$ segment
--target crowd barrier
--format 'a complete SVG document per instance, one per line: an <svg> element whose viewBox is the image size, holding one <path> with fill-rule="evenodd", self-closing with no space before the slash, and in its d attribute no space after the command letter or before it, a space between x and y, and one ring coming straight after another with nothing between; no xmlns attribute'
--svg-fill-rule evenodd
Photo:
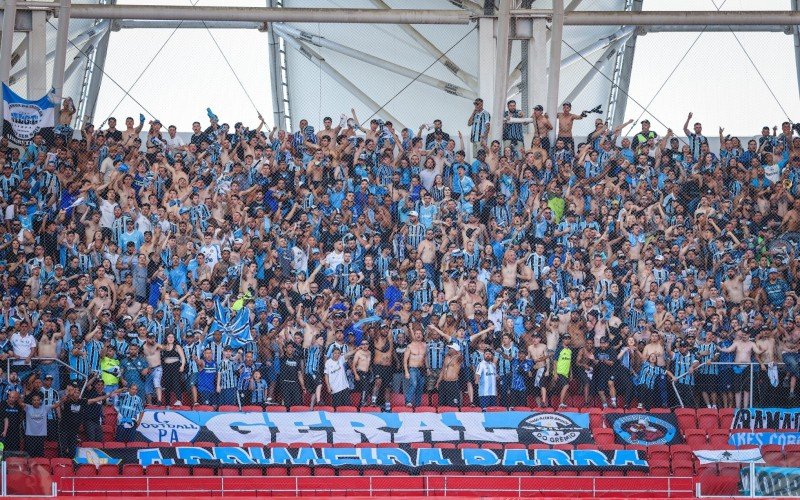
<svg viewBox="0 0 800 500"><path fill-rule="evenodd" d="M289 477L182 477L177 480L173 477L64 477L59 480L58 491L61 496L100 495L114 496L144 495L263 496L308 496L375 495L408 497L415 496L468 496L472 497L493 496L544 496L567 497L582 496L605 497L631 497L683 498L695 496L695 480L690 477L591 477L564 476L534 477L493 476L489 479L484 471L477 476L412 476L408 475L349 477L336 476L324 477L303 476Z"/></svg>

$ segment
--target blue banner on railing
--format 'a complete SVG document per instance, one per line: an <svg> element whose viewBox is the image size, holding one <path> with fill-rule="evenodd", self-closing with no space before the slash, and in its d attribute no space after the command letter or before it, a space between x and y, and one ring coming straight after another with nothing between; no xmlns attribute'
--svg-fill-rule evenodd
<svg viewBox="0 0 800 500"><path fill-rule="evenodd" d="M749 408L736 410L731 425L731 429L762 429L789 430L800 431L800 409L770 408Z"/></svg>
<svg viewBox="0 0 800 500"><path fill-rule="evenodd" d="M752 445L758 446L771 445L777 445L782 446L800 444L800 433L796 432L732 432L727 443L735 446Z"/></svg>
<svg viewBox="0 0 800 500"><path fill-rule="evenodd" d="M754 472L754 480L753 485L755 489L753 497L800 497L800 468L762 467L755 467ZM750 496L751 483L750 468L744 468L741 472L741 494Z"/></svg>
<svg viewBox="0 0 800 500"><path fill-rule="evenodd" d="M218 467L223 466L297 466L374 467L400 469L425 469L458 470L484 468L495 470L528 470L533 469L554 470L602 470L620 468L627 470L645 470L649 467L643 453L637 450L620 450L608 451L594 450L518 449L496 450L473 448L458 449L424 448L415 449L407 445L399 445L389 448L349 448L219 447L207 448L191 446L140 449L132 448L113 449L79 448L74 461L80 464L138 464L145 467L156 464L167 466L177 465Z"/></svg>
<svg viewBox="0 0 800 500"><path fill-rule="evenodd" d="M361 443L474 442L568 444L593 443L588 413L524 412L517 411L495 412L411 413L344 413L320 411L296 412L211 412L156 410L146 410L140 425L137 429L143 440L155 442L188 442L193 441L247 443L299 442L310 443Z"/></svg>

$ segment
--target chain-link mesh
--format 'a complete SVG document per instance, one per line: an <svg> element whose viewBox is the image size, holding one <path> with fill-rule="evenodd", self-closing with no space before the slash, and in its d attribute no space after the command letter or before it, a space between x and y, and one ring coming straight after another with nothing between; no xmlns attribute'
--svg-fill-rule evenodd
<svg viewBox="0 0 800 500"><path fill-rule="evenodd" d="M589 138L572 133L572 121L595 118L565 106L559 118L507 108L508 121L490 117L477 99L467 127L432 120L417 131L346 115L290 130L271 130L263 123L223 123L210 108L186 135L142 116L73 131L69 102L56 112L56 126L24 144L9 143L13 130L0 143L3 222L0 226L2 427L6 493L48 494L54 480L62 493L213 493L465 495L567 495L682 496L723 494L796 495L800 418L795 406L800 344L796 325L799 141L789 124L744 143L725 136L713 150L697 123L686 140L659 136L646 125L629 139L599 119ZM491 127L502 128L502 139L491 142Z"/></svg>

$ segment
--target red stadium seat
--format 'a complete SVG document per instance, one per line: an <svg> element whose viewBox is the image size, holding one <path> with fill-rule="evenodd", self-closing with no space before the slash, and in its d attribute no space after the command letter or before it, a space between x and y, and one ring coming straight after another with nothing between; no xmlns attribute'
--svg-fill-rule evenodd
<svg viewBox="0 0 800 500"><path fill-rule="evenodd" d="M264 411L262 407L258 405L248 405L242 407L242 411L247 412L262 412ZM280 408L284 408L282 407L277 407Z"/></svg>
<svg viewBox="0 0 800 500"><path fill-rule="evenodd" d="M734 476L739 477L741 468L740 464L734 463L719 463L719 472L721 476Z"/></svg>
<svg viewBox="0 0 800 500"><path fill-rule="evenodd" d="M507 408L499 406L490 406L486 408L487 413L488 412L503 412L507 411Z"/></svg>
<svg viewBox="0 0 800 500"><path fill-rule="evenodd" d="M411 407L403 406L392 406L392 412L397 413L410 413L414 411L415 410Z"/></svg>
<svg viewBox="0 0 800 500"><path fill-rule="evenodd" d="M379 413L382 411L379 407L369 405L371 406L362 406L359 411L362 413Z"/></svg>
<svg viewBox="0 0 800 500"><path fill-rule="evenodd" d="M97 476L97 467L94 465L89 465L86 464L82 465L78 465L75 471L75 475L78 477L92 477Z"/></svg>
<svg viewBox="0 0 800 500"><path fill-rule="evenodd" d="M459 443L457 446L458 449L475 449L479 448L479 445L475 443L465 442L463 443Z"/></svg>
<svg viewBox="0 0 800 500"><path fill-rule="evenodd" d="M697 422L695 409L691 408L677 408L674 413L681 429L685 431L686 429L697 428Z"/></svg>
<svg viewBox="0 0 800 500"><path fill-rule="evenodd" d="M144 469L141 465L137 464L124 464L122 467L122 476L127 477L135 477L144 476Z"/></svg>
<svg viewBox="0 0 800 500"><path fill-rule="evenodd" d="M336 476L336 471L333 467L323 466L314 466L313 469L313 476Z"/></svg>
<svg viewBox="0 0 800 500"><path fill-rule="evenodd" d="M552 448L556 450L568 451L572 451L576 447L572 444L557 444L552 446Z"/></svg>
<svg viewBox="0 0 800 500"><path fill-rule="evenodd" d="M480 447L483 449L499 450L503 450L503 445L500 443L491 442L481 443Z"/></svg>
<svg viewBox="0 0 800 500"><path fill-rule="evenodd" d="M313 443L312 442L311 447L317 449L329 448L333 448L333 445L330 443L326 443L322 442L324 443Z"/></svg>
<svg viewBox="0 0 800 500"><path fill-rule="evenodd" d="M213 442L201 441L197 441L193 443L192 442L192 446L206 448L212 448L216 446ZM263 444L257 443L246 443L242 446L247 446L247 445L259 447L263 447Z"/></svg>
<svg viewBox="0 0 800 500"><path fill-rule="evenodd" d="M504 445L504 449L525 449L527 448L525 444L521 443L505 443Z"/></svg>
<svg viewBox="0 0 800 500"><path fill-rule="evenodd" d="M783 450L780 445L763 445L761 449L762 456L768 465L777 466L784 466L785 458Z"/></svg>
<svg viewBox="0 0 800 500"><path fill-rule="evenodd" d="M375 468L366 468L361 472L363 472L363 476L384 476L385 474L383 469Z"/></svg>
<svg viewBox="0 0 800 500"><path fill-rule="evenodd" d="M98 466L97 474L98 476L107 477L115 477L119 476L120 472L120 467L115 464L103 464Z"/></svg>
<svg viewBox="0 0 800 500"><path fill-rule="evenodd" d="M687 429L685 432L685 439L687 444L696 449L701 449L706 446L707 442L706 430L702 429Z"/></svg>
<svg viewBox="0 0 800 500"><path fill-rule="evenodd" d="M730 429L713 429L709 431L709 439L708 441L710 449L722 449L729 445L728 444L730 433Z"/></svg>
<svg viewBox="0 0 800 500"><path fill-rule="evenodd" d="M210 467L198 466L194 466L196 467L192 467L192 475L195 476L206 477L215 476L215 472L214 468Z"/></svg>
<svg viewBox="0 0 800 500"><path fill-rule="evenodd" d="M649 463L649 475L655 477L665 477L670 476L670 465L669 461L665 461L659 460L658 461L650 460Z"/></svg>
<svg viewBox="0 0 800 500"><path fill-rule="evenodd" d="M419 406L415 408L414 407L414 412L417 413L435 413L437 409L433 406Z"/></svg>
<svg viewBox="0 0 800 500"><path fill-rule="evenodd" d="M659 462L664 461L668 462L670 459L670 451L669 446L665 445L651 445L647 447L648 457L648 461L652 462L655 461Z"/></svg>
<svg viewBox="0 0 800 500"><path fill-rule="evenodd" d="M672 471L674 476L683 477L690 477L694 475L693 465L692 461L676 460L672 460Z"/></svg>
<svg viewBox="0 0 800 500"><path fill-rule="evenodd" d="M238 406L234 405L220 405L218 409L219 412L239 412L240 410Z"/></svg>
<svg viewBox="0 0 800 500"><path fill-rule="evenodd" d="M81 447L90 448L100 448L104 447L102 442L90 441L86 441L81 443Z"/></svg>
<svg viewBox="0 0 800 500"><path fill-rule="evenodd" d="M589 408L590 427L593 429L603 428L605 425L603 414L601 410L597 408Z"/></svg>
<svg viewBox="0 0 800 500"><path fill-rule="evenodd" d="M290 406L289 411L293 413L298 412L303 412L310 411L310 407L308 406L301 405L298 405L294 406ZM271 407L266 407L269 408Z"/></svg>
<svg viewBox="0 0 800 500"><path fill-rule="evenodd" d="M435 443L435 448L444 449L456 449L456 445L453 443ZM465 444L467 443L463 443L461 444Z"/></svg>
<svg viewBox="0 0 800 500"><path fill-rule="evenodd" d="M376 447L375 443L365 442L361 442L363 443L356 443L354 447L357 448L374 448Z"/></svg>
<svg viewBox="0 0 800 500"><path fill-rule="evenodd" d="M237 467L220 467L218 470L218 475L225 477L236 477L240 476L240 469Z"/></svg>
<svg viewBox="0 0 800 500"><path fill-rule="evenodd" d="M448 413L457 412L460 410L456 407L452 406L440 406L436 409L438 413Z"/></svg>
<svg viewBox="0 0 800 500"><path fill-rule="evenodd" d="M314 409L314 411L320 411L333 412L336 410L331 406L316 406Z"/></svg>
<svg viewBox="0 0 800 500"><path fill-rule="evenodd" d="M284 467L269 467L265 469L255 466L243 466L240 471L241 476L258 476L258 477L266 475L267 476L279 476L283 477L287 475L287 469Z"/></svg>
<svg viewBox="0 0 800 500"><path fill-rule="evenodd" d="M145 471L145 475L152 477L162 477L167 475L167 467L163 465L157 464L146 466Z"/></svg>
<svg viewBox="0 0 800 500"><path fill-rule="evenodd" d="M186 477L191 475L191 469L187 466L169 466L168 469L168 476Z"/></svg>
<svg viewBox="0 0 800 500"><path fill-rule="evenodd" d="M615 438L614 433L612 429L604 428L597 428L592 431L597 445L600 446L608 444L614 444Z"/></svg>
<svg viewBox="0 0 800 500"><path fill-rule="evenodd" d="M311 467L303 466L294 466L289 468L289 474L292 476L312 476L311 471L312 471Z"/></svg>
<svg viewBox="0 0 800 500"><path fill-rule="evenodd" d="M356 477L361 475L359 470L355 468L341 468L340 467L338 476L347 476L351 477L355 476Z"/></svg>
<svg viewBox="0 0 800 500"><path fill-rule="evenodd" d="M670 446L670 450L671 458L673 462L678 461L687 461L691 462L695 457L691 447L685 444L679 444Z"/></svg>
<svg viewBox="0 0 800 500"><path fill-rule="evenodd" d="M426 442L413 442L415 443L410 443L410 448L415 449L428 448L432 448L433 444Z"/></svg>
<svg viewBox="0 0 800 500"><path fill-rule="evenodd" d="M355 406L340 406L335 409L336 412L341 413L354 413L358 411L357 407Z"/></svg>
<svg viewBox="0 0 800 500"><path fill-rule="evenodd" d="M730 429L734 416L734 410L731 408L723 408L718 411L720 423L719 428Z"/></svg>
<svg viewBox="0 0 800 500"><path fill-rule="evenodd" d="M192 408L194 412L195 411L205 412L206 411L214 411L214 410L213 406L207 405L197 405Z"/></svg>
<svg viewBox="0 0 800 500"><path fill-rule="evenodd" d="M719 428L719 414L717 409L703 408L699 408L696 412L698 423L698 428L708 430L712 429Z"/></svg>
<svg viewBox="0 0 800 500"><path fill-rule="evenodd" d="M149 443L144 441L131 441L133 442L128 442L126 447L131 448L147 448L149 447Z"/></svg>
<svg viewBox="0 0 800 500"><path fill-rule="evenodd" d="M288 411L286 407L282 405L266 405L262 411L270 413L284 413Z"/></svg>
<svg viewBox="0 0 800 500"><path fill-rule="evenodd" d="M126 443L114 441L110 441L108 442L104 442L102 447L105 449L123 449L128 447L129 445Z"/></svg>

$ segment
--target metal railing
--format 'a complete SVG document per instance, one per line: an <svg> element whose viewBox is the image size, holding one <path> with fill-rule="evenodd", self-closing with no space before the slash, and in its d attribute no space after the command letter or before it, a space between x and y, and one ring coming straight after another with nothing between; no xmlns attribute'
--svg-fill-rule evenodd
<svg viewBox="0 0 800 500"><path fill-rule="evenodd" d="M743 363L739 362L712 362L711 365L726 365L745 366L749 365L750 368L749 373L749 407L753 407L754 387L754 375L755 371L754 366L760 367L762 363L756 362ZM677 381L690 375L696 375L699 368L702 364L695 370L685 373L680 376L673 379L671 383L677 399L681 407L685 407L681 396L677 388ZM779 366L786 365L783 362L774 362L773 365Z"/></svg>
<svg viewBox="0 0 800 500"><path fill-rule="evenodd" d="M31 357L28 363L20 364L12 364L12 361L20 361L16 358L6 358L6 380L9 380L12 366L25 366L26 364L30 366L31 370L35 369L34 361L45 361L49 360L67 368L67 370L80 376L83 380L83 385L81 389L81 396L85 390L90 375L81 372L75 369L65 362L60 359L52 357ZM60 391L60 387L55 389Z"/></svg>
<svg viewBox="0 0 800 500"><path fill-rule="evenodd" d="M69 496L100 494L111 495L123 495L142 492L147 495L184 494L210 494L217 496L251 494L268 491L277 496L306 496L316 494L394 495L401 493L410 496L464 496L468 491L470 496L525 496L563 494L602 496L638 495L657 497L694 496L696 479L690 477L649 476L637 477L617 476L599 477L577 476L493 476L487 483L488 469L480 476L455 476L451 475L407 476L234 476L180 477L176 476L104 477L61 477L58 494Z"/></svg>

